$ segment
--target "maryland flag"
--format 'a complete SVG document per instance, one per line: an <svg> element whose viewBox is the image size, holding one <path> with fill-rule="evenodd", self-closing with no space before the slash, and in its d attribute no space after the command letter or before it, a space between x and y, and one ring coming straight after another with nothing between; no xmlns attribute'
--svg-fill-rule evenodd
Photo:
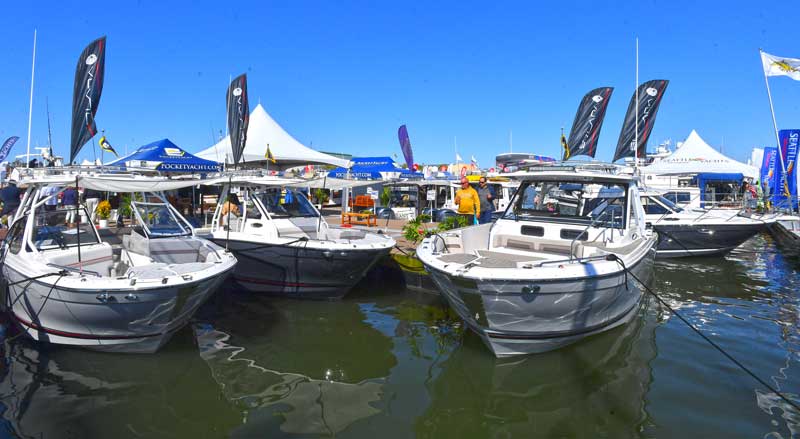
<svg viewBox="0 0 800 439"><path fill-rule="evenodd" d="M115 150L114 149L107 140L105 136L102 136L99 141L99 144L102 150L112 153L117 157L119 157Z"/></svg>
<svg viewBox="0 0 800 439"><path fill-rule="evenodd" d="M567 161L570 157L570 152L566 137L565 138L564 134L562 130L561 137L561 145L564 150L562 161Z"/></svg>
<svg viewBox="0 0 800 439"><path fill-rule="evenodd" d="M778 57L762 51L760 52L764 71L766 76L788 76L795 80L800 80L800 59Z"/></svg>
<svg viewBox="0 0 800 439"><path fill-rule="evenodd" d="M276 161L270 149L269 145L268 143L267 148L265 155L265 158L274 164Z"/></svg>

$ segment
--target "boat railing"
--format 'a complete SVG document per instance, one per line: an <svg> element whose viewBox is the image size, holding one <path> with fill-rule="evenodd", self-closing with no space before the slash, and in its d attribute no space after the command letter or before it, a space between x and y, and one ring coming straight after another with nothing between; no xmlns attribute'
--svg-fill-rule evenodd
<svg viewBox="0 0 800 439"><path fill-rule="evenodd" d="M579 233L571 240L570 247L570 256L569 261L574 260L574 246L579 239L584 236L588 236L588 230L592 227L596 225L596 223L608 213L611 213L611 220L610 224L601 229L601 232L597 234L591 242L596 242L598 238L602 236L604 240L606 232L616 224L615 209L610 211L605 210L612 205L608 204L599 215L595 218ZM611 238L611 242L613 242L613 231L612 229Z"/></svg>
<svg viewBox="0 0 800 439"><path fill-rule="evenodd" d="M46 264L51 267L57 268L72 272L81 273L87 273L95 275L97 277L103 277L100 273L95 271L63 265L51 263Z"/></svg>

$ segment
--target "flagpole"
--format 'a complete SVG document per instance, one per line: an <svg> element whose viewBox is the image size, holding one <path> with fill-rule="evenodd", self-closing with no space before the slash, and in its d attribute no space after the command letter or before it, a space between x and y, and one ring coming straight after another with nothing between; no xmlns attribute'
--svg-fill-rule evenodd
<svg viewBox="0 0 800 439"><path fill-rule="evenodd" d="M776 144L778 145L778 155L782 170L785 174L785 167L780 147L779 131L778 130L774 108L766 70L764 70L763 65L763 55L762 58L762 68L764 75L766 88L768 95L769 102L776 140ZM764 50L759 49L760 54L762 54Z"/></svg>
<svg viewBox="0 0 800 439"><path fill-rule="evenodd" d="M29 113L27 141L26 168L29 167L30 159L31 129L32 117L32 108L34 85L35 60L36 52L36 47L37 31L38 30L34 29L33 56L32 61L31 84L30 92Z"/></svg>
<svg viewBox="0 0 800 439"><path fill-rule="evenodd" d="M635 137L634 168L638 172L638 137L639 125L638 121L639 117L639 53L639 42L637 36L636 41L635 69L635 94L636 98L635 123Z"/></svg>
<svg viewBox="0 0 800 439"><path fill-rule="evenodd" d="M777 148L777 154L782 171L783 178L786 178L788 183L788 175L786 175L786 169L782 154L779 135L773 103L766 70L764 69L763 60L763 50L759 49L760 55L761 53L762 68L764 75L766 88L768 95L776 140ZM791 213L792 207L792 203L790 199L789 205ZM785 187L780 190L786 191Z"/></svg>

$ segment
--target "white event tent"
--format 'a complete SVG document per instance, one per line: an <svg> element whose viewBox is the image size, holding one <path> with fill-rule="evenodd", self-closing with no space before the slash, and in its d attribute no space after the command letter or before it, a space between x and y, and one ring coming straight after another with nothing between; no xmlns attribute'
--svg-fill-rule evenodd
<svg viewBox="0 0 800 439"><path fill-rule="evenodd" d="M316 151L302 144L284 130L266 111L261 104L258 104L250 115L245 148L242 155L241 162L245 163L260 162L266 162L267 144L277 163L269 163L269 167L281 170L311 164L321 164L345 167L349 166L350 161ZM233 163L229 136L214 145L194 155L198 157L223 163Z"/></svg>
<svg viewBox="0 0 800 439"><path fill-rule="evenodd" d="M670 155L651 165L641 168L641 174L676 175L689 175L703 173L742 173L745 177L758 178L759 171L757 167L748 165L732 159L717 151L702 139L694 129L679 148Z"/></svg>

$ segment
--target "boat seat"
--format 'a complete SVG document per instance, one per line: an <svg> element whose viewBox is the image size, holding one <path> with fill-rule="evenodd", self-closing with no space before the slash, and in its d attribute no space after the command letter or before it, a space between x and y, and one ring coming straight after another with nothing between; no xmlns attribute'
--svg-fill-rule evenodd
<svg viewBox="0 0 800 439"><path fill-rule="evenodd" d="M552 240L535 237L531 237L516 235L497 234L493 240L493 248L506 248L521 251L526 251L546 253L568 256L572 253L573 255L580 256L582 253L583 242L579 241L573 242L569 240Z"/></svg>
<svg viewBox="0 0 800 439"><path fill-rule="evenodd" d="M75 268L81 267L83 269L96 272L102 275L107 276L113 263L113 251L111 246L107 243L101 243L83 246L81 246L81 261L79 262L76 248L73 247L68 250L48 251L48 260L53 264Z"/></svg>

